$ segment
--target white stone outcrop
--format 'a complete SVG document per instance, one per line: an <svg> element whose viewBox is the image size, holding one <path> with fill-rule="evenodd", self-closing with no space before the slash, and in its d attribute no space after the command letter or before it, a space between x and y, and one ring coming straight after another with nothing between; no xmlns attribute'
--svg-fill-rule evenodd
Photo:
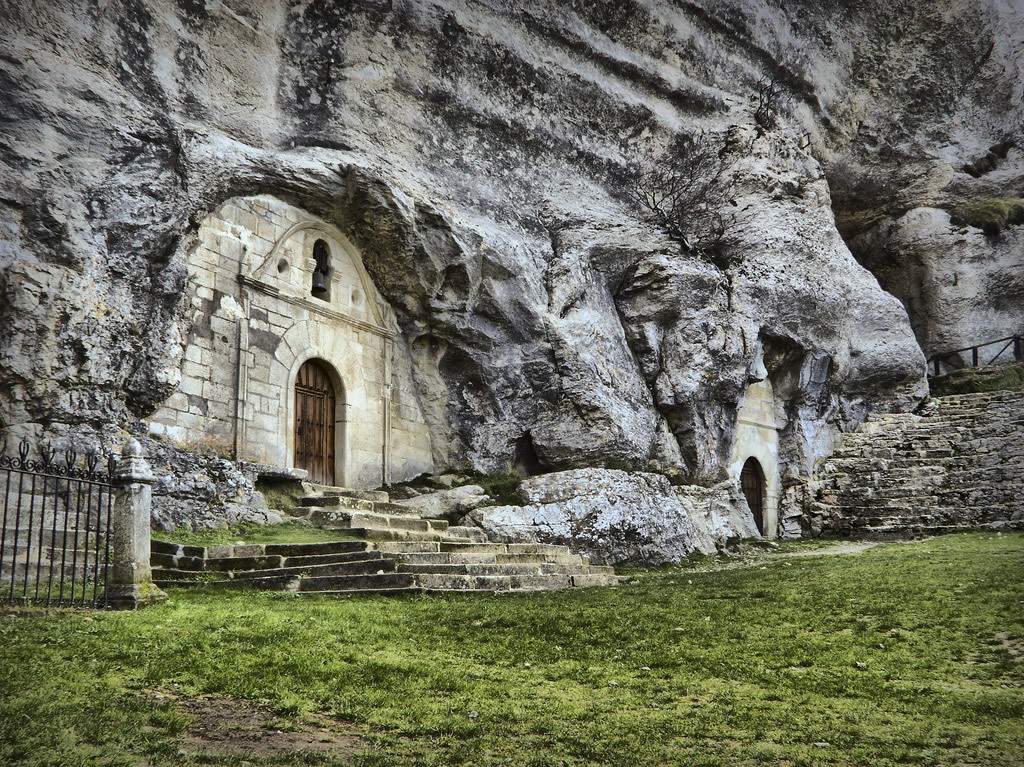
<svg viewBox="0 0 1024 767"><path fill-rule="evenodd" d="M489 497L481 487L476 485L464 485L447 490L426 493L407 499L394 501L400 505L405 506L417 512L421 517L430 518L443 518L455 513L466 513L490 501Z"/></svg>
<svg viewBox="0 0 1024 767"><path fill-rule="evenodd" d="M748 508L731 481L708 488L693 486L674 487L665 476L655 473L600 469L581 469L553 473L524 480L519 490L525 505L486 507L470 512L461 524L481 527L492 541L533 541L566 545L600 563L617 564L622 563L656 565L677 562L693 553L714 554L731 541L759 536Z"/></svg>

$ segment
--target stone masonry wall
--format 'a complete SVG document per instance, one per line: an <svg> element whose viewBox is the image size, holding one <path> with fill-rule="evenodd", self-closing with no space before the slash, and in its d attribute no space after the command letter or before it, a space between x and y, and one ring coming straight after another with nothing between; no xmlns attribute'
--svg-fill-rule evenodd
<svg viewBox="0 0 1024 767"><path fill-rule="evenodd" d="M392 310L379 296L361 264L359 253L337 230L296 207L267 196L230 199L201 223L196 238L186 244L190 322L177 389L148 421L151 434L168 437L180 446L200 448L256 463L282 467L294 466L294 382L301 363L314 358L324 361L337 373L337 482L363 488L407 479L432 468L430 440L412 383L407 349L395 326ZM331 254L330 290L326 299L312 297L313 245L319 239L328 243ZM387 476L382 462L387 455Z"/></svg>
<svg viewBox="0 0 1024 767"><path fill-rule="evenodd" d="M765 479L765 493L763 515L764 536L770 539L778 536L780 484L778 435L775 415L776 403L771 383L765 379L749 385L738 405L736 431L729 466L729 475L738 482L745 462L749 458L755 458L760 465Z"/></svg>

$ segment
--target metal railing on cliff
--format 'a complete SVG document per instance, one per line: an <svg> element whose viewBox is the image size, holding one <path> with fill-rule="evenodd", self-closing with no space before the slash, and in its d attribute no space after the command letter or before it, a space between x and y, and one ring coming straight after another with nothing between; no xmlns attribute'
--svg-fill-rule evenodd
<svg viewBox="0 0 1024 767"><path fill-rule="evenodd" d="M938 376L949 371L970 367L976 368L994 364L999 362L1024 361L1024 335L1016 334L998 339L933 355L928 358L929 376ZM1003 346L991 356L982 356L981 350L999 345ZM969 367L963 356L966 351L971 353Z"/></svg>

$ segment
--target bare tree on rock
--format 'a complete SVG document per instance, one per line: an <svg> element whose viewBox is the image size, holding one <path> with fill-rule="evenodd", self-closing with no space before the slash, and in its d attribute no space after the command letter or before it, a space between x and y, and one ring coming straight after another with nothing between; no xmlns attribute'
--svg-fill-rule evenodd
<svg viewBox="0 0 1024 767"><path fill-rule="evenodd" d="M729 222L722 212L730 202L731 185L723 142L705 133L677 136L663 151L647 153L615 174L613 180L617 193L628 201L643 219L662 230L685 254L700 257L725 268L722 246Z"/></svg>
<svg viewBox="0 0 1024 767"><path fill-rule="evenodd" d="M774 62L769 68L757 81L753 101L753 117L759 136L778 127L779 116L788 112L793 105L793 90L806 80L808 64L808 54L805 48L801 46L778 47L777 52L773 57Z"/></svg>

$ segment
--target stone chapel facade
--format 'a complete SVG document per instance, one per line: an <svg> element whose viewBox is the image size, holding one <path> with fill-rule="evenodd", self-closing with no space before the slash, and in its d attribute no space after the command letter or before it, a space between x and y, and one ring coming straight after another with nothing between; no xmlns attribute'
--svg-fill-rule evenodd
<svg viewBox="0 0 1024 767"><path fill-rule="evenodd" d="M740 400L738 407L735 433L728 470L730 476L737 480L750 508L759 532L766 538L773 539L779 536L780 472L779 465L779 422L776 416L776 400L771 382L767 378L749 385Z"/></svg>
<svg viewBox="0 0 1024 767"><path fill-rule="evenodd" d="M334 227L303 210L267 195L228 199L200 224L197 241L188 256L191 323L178 389L149 420L150 431L188 448L205 447L231 458L281 468L305 469L311 480L330 485L367 488L410 478L433 469L430 436L414 389L409 355L389 305L377 292L365 270L358 250Z"/></svg>

